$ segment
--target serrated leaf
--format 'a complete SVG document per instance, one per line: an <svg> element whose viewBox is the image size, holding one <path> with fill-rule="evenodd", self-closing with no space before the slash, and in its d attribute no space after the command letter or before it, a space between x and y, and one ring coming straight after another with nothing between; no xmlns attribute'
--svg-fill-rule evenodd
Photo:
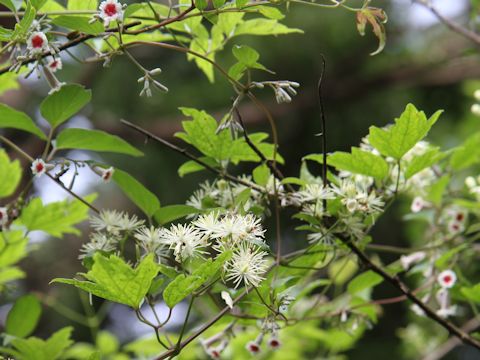
<svg viewBox="0 0 480 360"><path fill-rule="evenodd" d="M22 112L16 110L4 104L0 104L0 128L12 128L25 131L35 135L44 140L46 140L45 134L40 130L29 116Z"/></svg>
<svg viewBox="0 0 480 360"><path fill-rule="evenodd" d="M82 86L75 84L63 86L58 90L46 97L40 106L40 111L42 115L50 124L54 129L74 115L90 102L91 98L91 91L86 89Z"/></svg>
<svg viewBox="0 0 480 360"><path fill-rule="evenodd" d="M67 128L59 134L56 140L56 149L74 149L89 150L99 152L108 152L125 154L135 156L142 156L143 153L119 137L99 130L94 130L75 128Z"/></svg>
<svg viewBox="0 0 480 360"><path fill-rule="evenodd" d="M155 212L160 208L160 203L157 197L151 192L146 188L137 180L129 174L119 169L115 169L113 175L113 179L115 182L122 190L148 217L152 217Z"/></svg>
<svg viewBox="0 0 480 360"><path fill-rule="evenodd" d="M204 111L191 108L181 108L180 110L187 116L192 117L192 120L182 122L183 128L186 132L174 134L178 137L197 148L201 152L208 157L213 158L219 161L229 159L232 153L232 140L230 132L226 129L217 133L218 124L215 119Z"/></svg>
<svg viewBox="0 0 480 360"><path fill-rule="evenodd" d="M437 163L444 158L445 158L446 154L439 151L439 148L434 148L427 150L424 154L414 157L412 161L408 165L405 171L405 177L407 180L419 172L427 168L432 166Z"/></svg>
<svg viewBox="0 0 480 360"><path fill-rule="evenodd" d="M339 170L344 170L352 173L370 176L380 180L384 179L388 175L389 167L385 159L379 156L352 146L351 153L341 152L336 152L328 156L327 163Z"/></svg>
<svg viewBox="0 0 480 360"><path fill-rule="evenodd" d="M22 259L27 255L26 246L28 242L28 238L24 236L23 231L2 231L0 234L0 268L2 268L13 265Z"/></svg>
<svg viewBox="0 0 480 360"><path fill-rule="evenodd" d="M51 360L59 359L66 349L74 343L70 338L73 328L71 327L66 327L56 332L48 340L43 340L36 337L31 337L27 339L16 339L12 340L12 344L20 354L20 359Z"/></svg>
<svg viewBox="0 0 480 360"><path fill-rule="evenodd" d="M417 110L412 104L408 104L405 110L399 118L395 120L395 124L387 128L379 128L374 126L370 127L370 132L368 138L369 142L373 146L384 156L390 156L398 160L400 159L421 140L426 136L431 128L438 119L442 111L438 111L427 120L424 112Z"/></svg>
<svg viewBox="0 0 480 360"><path fill-rule="evenodd" d="M185 276L184 274L178 275L165 289L163 293L163 297L166 304L169 308L173 308L173 307L202 286L207 281L215 275L221 268L226 261L231 257L232 253L230 252L225 252L219 256L213 261L209 259L201 265L190 275Z"/></svg>
<svg viewBox="0 0 480 360"><path fill-rule="evenodd" d="M253 67L256 63L258 60L260 56L258 52L252 48L248 46L244 45L240 46L236 45L232 48L232 52L236 59L241 63L248 67Z"/></svg>
<svg viewBox="0 0 480 360"><path fill-rule="evenodd" d="M173 221L184 217L188 215L200 213L198 212L201 211L194 207L187 205L171 205L162 207L155 212L154 218L159 224L163 225Z"/></svg>
<svg viewBox="0 0 480 360"><path fill-rule="evenodd" d="M23 209L19 218L15 220L15 224L24 226L30 231L40 230L46 232L51 235L59 238L66 234L74 234L79 235L80 231L73 227L88 218L88 212L89 208L84 204L78 200L66 200L43 205L41 198L34 198ZM89 195L84 200L91 202L95 199L96 195Z"/></svg>
<svg viewBox="0 0 480 360"><path fill-rule="evenodd" d="M90 17L67 15L62 15L60 16L56 16L52 21L53 24L66 28L70 30L74 30L93 35L97 35L101 33L105 30L103 24L99 22L90 23Z"/></svg>
<svg viewBox="0 0 480 360"><path fill-rule="evenodd" d="M22 338L31 334L36 327L40 318L42 311L41 305L38 299L33 295L26 295L17 299L8 314L5 326L5 331L10 335Z"/></svg>
<svg viewBox="0 0 480 360"><path fill-rule="evenodd" d="M5 150L0 148L0 198L8 197L14 193L17 187L20 182L22 174L22 169L19 161L17 160L11 162Z"/></svg>
<svg viewBox="0 0 480 360"><path fill-rule="evenodd" d="M135 269L126 263L120 258L114 255L106 257L97 252L93 257L94 262L90 271L85 276L88 281L58 278L51 281L54 283L63 283L72 285L92 294L105 299L127 305L137 310L141 306L142 302L159 270L157 265L154 260L154 255L150 254L143 259L141 261Z"/></svg>

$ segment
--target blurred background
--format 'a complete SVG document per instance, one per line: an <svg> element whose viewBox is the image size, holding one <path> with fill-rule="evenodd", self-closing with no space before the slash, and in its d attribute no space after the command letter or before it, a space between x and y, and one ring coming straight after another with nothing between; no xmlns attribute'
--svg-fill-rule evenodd
<svg viewBox="0 0 480 360"><path fill-rule="evenodd" d="M330 10L299 5L290 6L284 24L305 30L305 35L296 34L274 37L238 37L218 57L219 63L228 68L234 61L230 50L233 43L252 46L260 52L260 62L277 74L256 73L256 80L280 79L296 81L301 84L299 93L290 104L277 105L271 91L267 89L257 92L274 116L279 132L279 151L287 162L282 171L288 176L298 176L300 161L305 154L321 151L320 130L317 84L322 68L321 55L326 58L326 74L323 84L323 97L327 122L328 151L345 150L359 143L370 125L385 125L401 113L408 102L430 115L439 108L446 110L430 135L431 141L446 148L452 147L478 128L479 119L469 109L474 102L473 91L480 87L480 56L474 45L437 22L428 10L407 0L372 1L371 5L383 8L389 16L386 49L377 56L370 56L378 44L369 27L365 37L360 37L356 29L354 13L339 9ZM140 125L157 135L175 142L174 133L180 129L182 119L178 107L183 106L203 109L220 119L228 110L234 93L226 80L218 76L214 85L183 55L163 49L137 48L133 53L146 68L162 67L160 79L171 90L167 93L156 92L152 98L138 97L142 85L136 82L142 74L124 57L116 57L108 70L99 63L80 66L68 56L63 57L64 69L58 74L62 81L80 83L93 90L93 101L87 110L70 121L69 126L98 128L121 136L145 152L145 157L133 160L121 156L103 156L97 159L130 172L157 195L163 205L184 203L202 181L211 177L207 173L198 173L179 178L177 168L186 160L177 154L150 142L120 124L122 118ZM30 276L19 285L12 297L27 291L34 291L57 298L73 307L83 308L75 288L47 285L53 277L70 277L83 268L77 259L79 248L86 238L71 236L61 240L45 238L42 234L33 234L35 250L21 265ZM387 306L379 322L347 356L351 359L376 359L388 356L392 359L417 359L414 352L400 340L406 333L398 330L408 324L407 303ZM414 229L400 222L404 207L409 205L406 201L394 207L378 223L373 233L374 242L407 247L413 240ZM33 77L22 81L19 89L4 93L0 100L31 115L42 123L37 106L48 90L46 83ZM113 184L102 185L93 173L86 170L76 187L82 195L98 191L97 207L137 211ZM135 316L121 307L112 307L103 324L125 342L150 331L129 318ZM475 0L435 0L434 4L442 14L474 29L479 8ZM244 101L239 108L250 131L269 131L268 121L250 102ZM57 308L44 314L38 336L46 335L70 322L60 315ZM65 194L41 178L36 184L36 191L47 201L63 199ZM30 137L15 132L14 141L31 154L39 153L42 145ZM446 359L473 359L479 357L460 346ZM287 228L288 248L293 249L304 243L305 239ZM374 297L386 297L399 295L387 286L375 290ZM75 333L76 339L88 341L90 336L86 328L78 326ZM89 55L87 48L79 47L74 51L77 57ZM0 325L9 307L5 305L0 308ZM246 166L237 173L249 173L252 169ZM295 223L286 218L285 222L292 230ZM77 153L69 156L80 158L88 155ZM312 167L311 172L319 174L320 169ZM8 304L8 299L2 299L1 304ZM396 259L387 255L385 261Z"/></svg>

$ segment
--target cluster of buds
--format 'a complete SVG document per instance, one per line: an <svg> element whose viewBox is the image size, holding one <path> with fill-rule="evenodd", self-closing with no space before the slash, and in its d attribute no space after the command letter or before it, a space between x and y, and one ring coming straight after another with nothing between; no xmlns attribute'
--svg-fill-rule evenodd
<svg viewBox="0 0 480 360"><path fill-rule="evenodd" d="M140 93L139 95L142 96L146 95L144 96L150 97L152 96L152 92L151 88L152 86L162 91L167 92L168 92L168 88L153 78L153 76L157 75L161 73L161 69L159 68L155 68L155 69L148 71L146 71L144 76L140 77L137 81L139 82L137 83L143 83L143 88Z"/></svg>
<svg viewBox="0 0 480 360"><path fill-rule="evenodd" d="M294 89L300 87L300 83L286 80L280 80L277 81L252 82L252 86L262 89L266 86L271 87L275 94L276 99L277 103L287 103L291 102L293 96L297 95L297 91Z"/></svg>

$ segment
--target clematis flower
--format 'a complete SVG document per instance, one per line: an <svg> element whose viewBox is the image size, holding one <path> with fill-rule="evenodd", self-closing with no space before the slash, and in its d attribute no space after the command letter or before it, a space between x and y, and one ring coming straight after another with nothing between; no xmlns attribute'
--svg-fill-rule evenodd
<svg viewBox="0 0 480 360"><path fill-rule="evenodd" d="M105 0L100 3L99 10L99 17L103 20L105 28L109 26L110 22L115 21L123 21L123 5L116 0Z"/></svg>
<svg viewBox="0 0 480 360"><path fill-rule="evenodd" d="M33 54L39 54L47 50L48 50L48 40L46 36L43 32L37 31L33 32L27 40L27 47L29 51Z"/></svg>
<svg viewBox="0 0 480 360"><path fill-rule="evenodd" d="M47 65L52 72L56 72L57 70L61 70L63 66L62 61L60 58L52 58L48 63Z"/></svg>
<svg viewBox="0 0 480 360"><path fill-rule="evenodd" d="M445 289L451 288L455 285L457 278L456 273L451 270L443 270L438 276L437 280L440 286Z"/></svg>

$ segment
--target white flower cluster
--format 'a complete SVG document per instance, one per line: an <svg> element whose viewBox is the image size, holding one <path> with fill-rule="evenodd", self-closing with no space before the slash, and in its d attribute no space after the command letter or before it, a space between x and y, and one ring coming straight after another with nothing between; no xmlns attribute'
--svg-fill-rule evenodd
<svg viewBox="0 0 480 360"><path fill-rule="evenodd" d="M469 193L475 196L476 200L480 202L480 176L475 177L471 176L470 176L465 179L465 185L467 186Z"/></svg>
<svg viewBox="0 0 480 360"><path fill-rule="evenodd" d="M91 257L95 252L100 251L109 253L117 251L119 244L125 236L131 233L139 228L143 225L144 221L139 219L135 216L130 216L126 213L113 210L102 210L99 215L91 218L90 223L95 232L90 235L90 241L82 246L80 258Z"/></svg>

